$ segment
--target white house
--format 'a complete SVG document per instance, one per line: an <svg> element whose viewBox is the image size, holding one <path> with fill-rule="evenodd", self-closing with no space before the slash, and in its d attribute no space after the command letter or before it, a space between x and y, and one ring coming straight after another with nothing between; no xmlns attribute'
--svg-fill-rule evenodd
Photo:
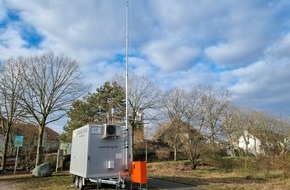
<svg viewBox="0 0 290 190"><path fill-rule="evenodd" d="M262 153L261 145L261 141L257 138L251 134L247 131L245 131L243 135L238 139L238 147L244 149L246 153L247 152L250 153L256 156L257 155Z"/></svg>

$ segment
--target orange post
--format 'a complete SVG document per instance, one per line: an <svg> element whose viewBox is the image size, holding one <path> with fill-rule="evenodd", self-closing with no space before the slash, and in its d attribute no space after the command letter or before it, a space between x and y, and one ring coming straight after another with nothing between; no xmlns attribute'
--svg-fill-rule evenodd
<svg viewBox="0 0 290 190"><path fill-rule="evenodd" d="M146 184L147 184L147 175L146 166L146 162L142 161L135 161L137 162L132 162L132 170L131 170L132 172L131 179L133 183Z"/></svg>

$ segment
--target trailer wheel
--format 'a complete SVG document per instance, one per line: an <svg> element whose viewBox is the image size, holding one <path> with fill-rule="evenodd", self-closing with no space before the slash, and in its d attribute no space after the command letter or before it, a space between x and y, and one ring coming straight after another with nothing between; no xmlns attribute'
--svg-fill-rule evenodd
<svg viewBox="0 0 290 190"><path fill-rule="evenodd" d="M79 176L75 176L75 178L74 183L76 188L80 187L79 186Z"/></svg>

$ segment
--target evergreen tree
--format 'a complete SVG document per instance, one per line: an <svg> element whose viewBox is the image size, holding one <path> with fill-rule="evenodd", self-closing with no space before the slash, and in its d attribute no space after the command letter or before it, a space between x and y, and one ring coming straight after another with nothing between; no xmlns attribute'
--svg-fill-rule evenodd
<svg viewBox="0 0 290 190"><path fill-rule="evenodd" d="M101 124L107 123L118 124L124 124L125 110L125 96L124 89L115 82L109 83L111 82L107 82L99 88L97 88L95 93L90 93L81 100L78 100L74 102L68 114L68 121L64 128L64 134L61 135L61 140L66 141L71 141L72 135L72 131L85 125L94 123Z"/></svg>

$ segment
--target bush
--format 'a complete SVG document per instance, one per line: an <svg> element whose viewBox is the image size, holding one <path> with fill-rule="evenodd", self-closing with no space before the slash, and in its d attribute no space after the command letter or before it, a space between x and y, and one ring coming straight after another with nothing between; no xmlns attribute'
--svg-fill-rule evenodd
<svg viewBox="0 0 290 190"><path fill-rule="evenodd" d="M156 155L159 161L164 161L169 160L170 156L170 151L166 149L158 149L160 150L156 150Z"/></svg>
<svg viewBox="0 0 290 190"><path fill-rule="evenodd" d="M46 162L50 163L53 168L57 167L56 166L57 160L57 153L53 153L49 154L45 154L44 162Z"/></svg>
<svg viewBox="0 0 290 190"><path fill-rule="evenodd" d="M19 163L19 168L26 171L31 171L35 166L35 161L27 160L21 160Z"/></svg>
<svg viewBox="0 0 290 190"><path fill-rule="evenodd" d="M275 171L282 171L284 177L289 177L290 175L290 159L289 155L280 154L282 155L265 156L261 156L257 157L255 165L253 166L256 170L260 170L264 172L267 177L273 177L271 176L275 174L271 174L271 172Z"/></svg>
<svg viewBox="0 0 290 190"><path fill-rule="evenodd" d="M182 171L191 170L191 162L187 160L185 161L179 161L177 162L173 161L157 162L148 164L147 166L150 171L153 172L157 170L158 171L162 170L163 171L171 170L178 171Z"/></svg>
<svg viewBox="0 0 290 190"><path fill-rule="evenodd" d="M18 167L22 170L29 171L31 171L35 166L35 159L28 157L23 158L25 159L20 159Z"/></svg>

